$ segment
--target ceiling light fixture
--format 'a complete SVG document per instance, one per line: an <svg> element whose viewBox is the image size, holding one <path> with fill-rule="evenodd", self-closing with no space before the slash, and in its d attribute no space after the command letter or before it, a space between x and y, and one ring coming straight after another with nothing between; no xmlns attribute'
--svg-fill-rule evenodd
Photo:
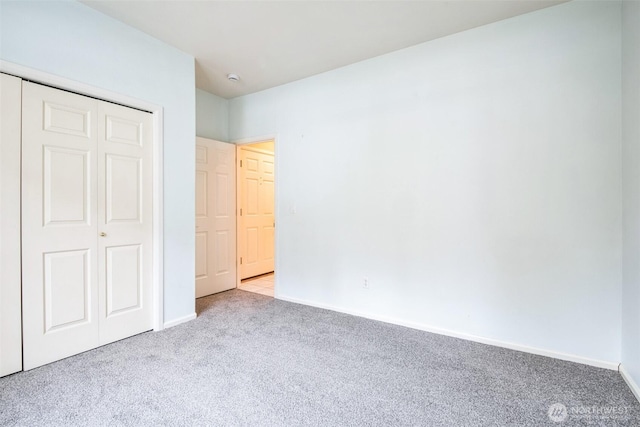
<svg viewBox="0 0 640 427"><path fill-rule="evenodd" d="M240 77L236 74L231 73L227 75L228 80L234 82L236 82L240 80Z"/></svg>

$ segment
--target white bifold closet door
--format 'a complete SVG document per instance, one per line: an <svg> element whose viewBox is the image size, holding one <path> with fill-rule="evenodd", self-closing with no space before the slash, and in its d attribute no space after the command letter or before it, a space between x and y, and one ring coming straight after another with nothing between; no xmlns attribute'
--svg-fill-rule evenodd
<svg viewBox="0 0 640 427"><path fill-rule="evenodd" d="M29 369L152 329L152 179L151 114L25 81L23 89L22 132L22 194L23 330L24 370Z"/></svg>
<svg viewBox="0 0 640 427"><path fill-rule="evenodd" d="M20 229L20 173L21 79L0 73L0 377L22 370L21 310Z"/></svg>

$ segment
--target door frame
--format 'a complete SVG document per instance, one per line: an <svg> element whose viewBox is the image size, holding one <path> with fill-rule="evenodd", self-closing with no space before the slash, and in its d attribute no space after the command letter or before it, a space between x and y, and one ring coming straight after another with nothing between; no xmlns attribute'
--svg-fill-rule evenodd
<svg viewBox="0 0 640 427"><path fill-rule="evenodd" d="M152 269L153 331L159 331L164 329L164 288L163 231L164 227L163 204L164 183L163 178L163 144L163 126L164 114L162 106L108 90L99 88L73 80L6 61L0 59L0 72L18 77L25 80L50 86L59 89L150 112L153 118L152 141L153 186L152 193L153 200L152 225Z"/></svg>
<svg viewBox="0 0 640 427"><path fill-rule="evenodd" d="M276 224L274 232L274 272L279 271L279 252L278 248L279 234L279 205L278 201L279 187L279 163L278 134L270 134L261 136L232 140L231 142L236 145L236 236L237 241L236 248L236 262L237 266L236 287L241 285L239 260L240 258L240 219L239 215L240 209L240 197L238 197L240 181L240 171L239 162L240 158L239 154L242 146L272 141L274 142L274 173L275 177L274 182L274 220ZM274 298L279 298L279 275L275 273L274 280Z"/></svg>

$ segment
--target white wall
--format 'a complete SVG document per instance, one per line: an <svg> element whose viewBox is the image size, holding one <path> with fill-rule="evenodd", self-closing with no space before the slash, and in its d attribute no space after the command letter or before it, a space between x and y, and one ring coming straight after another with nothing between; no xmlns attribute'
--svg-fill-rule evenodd
<svg viewBox="0 0 640 427"><path fill-rule="evenodd" d="M195 291L194 287L195 171L195 92L194 61L192 57L79 3L66 1L36 2L26 1L0 3L0 58L15 63L164 106L164 215L165 321L171 321L194 313Z"/></svg>
<svg viewBox="0 0 640 427"><path fill-rule="evenodd" d="M640 3L635 1L624 1L622 7L622 44L623 50L622 73L622 85L623 115L622 126L623 148L623 261L622 310L622 363L624 368L631 377L640 391Z"/></svg>
<svg viewBox="0 0 640 427"><path fill-rule="evenodd" d="M198 136L225 142L229 142L229 101L208 92L196 88L196 135Z"/></svg>
<svg viewBox="0 0 640 427"><path fill-rule="evenodd" d="M620 361L621 295L621 108L620 3L571 2L412 47L293 83L230 101L230 136L232 140L277 133L278 295L361 313L609 362ZM365 290L361 285L366 275L371 289Z"/></svg>

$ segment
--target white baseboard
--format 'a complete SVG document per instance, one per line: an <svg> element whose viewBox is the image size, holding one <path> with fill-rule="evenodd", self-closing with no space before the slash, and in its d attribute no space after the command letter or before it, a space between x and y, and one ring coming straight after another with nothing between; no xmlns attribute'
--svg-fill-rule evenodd
<svg viewBox="0 0 640 427"><path fill-rule="evenodd" d="M164 327L165 329L173 327L183 323L189 322L190 321L196 319L197 315L195 312L191 314L180 318L169 321L164 323Z"/></svg>
<svg viewBox="0 0 640 427"><path fill-rule="evenodd" d="M619 369L619 371L621 375L635 396L638 401L640 402L640 384L636 383L634 380L625 369L623 364L620 364Z"/></svg>
<svg viewBox="0 0 640 427"><path fill-rule="evenodd" d="M277 294L276 298L281 300L315 307L357 316L410 328L480 343L509 349L553 358L592 366L612 370L618 370L619 362L605 361L587 358L580 356L527 346L459 332L414 322L406 321L400 319L360 312L330 305L320 304L314 302Z"/></svg>

